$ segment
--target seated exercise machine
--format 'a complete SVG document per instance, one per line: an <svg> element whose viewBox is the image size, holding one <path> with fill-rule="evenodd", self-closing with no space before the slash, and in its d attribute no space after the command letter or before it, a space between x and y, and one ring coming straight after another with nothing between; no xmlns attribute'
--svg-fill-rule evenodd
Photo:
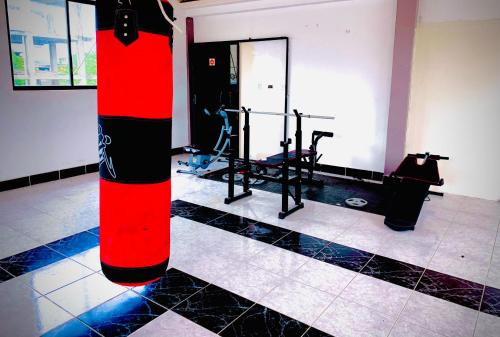
<svg viewBox="0 0 500 337"><path fill-rule="evenodd" d="M209 117L213 115L219 116L225 121L221 128L219 137L217 142L213 149L209 150L194 146L188 146L184 147L184 151L190 154L189 158L187 162L182 161L178 161L178 165L184 165L191 168L188 170L177 170L178 173L194 174L201 177L204 173L197 171L200 169L206 169L220 158L230 146L231 132L232 131L226 111L224 110L224 106L222 106L212 115L207 109L204 109L205 114Z"/></svg>
<svg viewBox="0 0 500 337"><path fill-rule="evenodd" d="M437 160L449 160L449 157L444 157L428 153L420 154L408 154L396 170L388 177L384 181L384 185L388 186L391 192L391 196L388 205L384 222L387 226L396 231L413 230L418 219L423 204L429 193L429 189L431 185L440 186L444 185L444 180L440 178ZM423 159L422 163L418 163L418 159Z"/></svg>
<svg viewBox="0 0 500 337"><path fill-rule="evenodd" d="M319 140L324 137L332 138L335 135L331 132L318 131L314 130L312 134L312 142L308 149L302 149L300 155L303 167L307 168L307 179L303 182L308 185L323 186L323 181L313 178L314 172L316 170L316 166L323 154L318 154L318 150L317 148ZM268 168L277 168L281 167L284 160L283 153L279 153L268 157L264 160L258 160L253 163L256 167L258 172L262 172L266 173ZM293 150L288 153L288 158L291 162L290 166L294 167L294 161L297 156L297 151Z"/></svg>
<svg viewBox="0 0 500 337"><path fill-rule="evenodd" d="M235 158L235 150L230 148L229 155L228 178L228 195L225 199L225 204L230 204L240 199L253 195L250 186L250 179L255 178L261 180L277 182L281 184L282 188L281 194L282 200L281 212L279 212L279 218L282 219L296 211L304 207L304 205L301 200L302 186L302 166L304 162L310 163L315 165L318 159L316 149L317 143L322 136L334 136L330 133L324 132L320 136L319 132L313 140L314 152L312 147L308 150L302 150L302 118L334 119L334 117L323 116L305 115L299 114L297 110L294 110L294 114L289 114L269 112L255 112L242 106L242 111L244 115L244 157L242 162ZM269 167L277 168L282 172L278 177L252 171L252 163L249 158L250 148L250 114L259 114L279 116L291 116L296 118L295 151L289 152L289 147L292 143L291 139L287 139L280 142L280 145L283 149L282 153L254 163L262 167L266 165ZM237 172L243 175L243 192L236 196L234 191L235 181L235 175ZM290 209L289 204L288 196L291 196L294 202L294 206ZM294 174L290 175L289 170L291 166L295 168ZM293 194L289 188L291 185L294 189ZM227 110L230 111L241 113L239 110ZM310 178L312 182L312 172ZM266 172L261 170L258 172Z"/></svg>

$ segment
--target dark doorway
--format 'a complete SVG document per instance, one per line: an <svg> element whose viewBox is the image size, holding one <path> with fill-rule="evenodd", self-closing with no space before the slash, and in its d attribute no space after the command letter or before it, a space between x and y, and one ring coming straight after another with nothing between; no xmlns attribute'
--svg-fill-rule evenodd
<svg viewBox="0 0 500 337"><path fill-rule="evenodd" d="M208 109L212 114L222 105L229 109L239 109L238 62L238 44L229 42L211 42L209 43L196 43L192 45L189 52L190 78L190 92L191 144L209 151L214 147L219 137L221 127L224 120L218 116L207 116L204 110ZM238 147L238 113L228 113L229 120L233 129L232 133L237 137L232 141L236 150Z"/></svg>

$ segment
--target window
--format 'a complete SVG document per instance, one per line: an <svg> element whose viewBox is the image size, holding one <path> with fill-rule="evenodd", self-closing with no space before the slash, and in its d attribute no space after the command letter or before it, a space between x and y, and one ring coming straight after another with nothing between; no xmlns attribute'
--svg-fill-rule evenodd
<svg viewBox="0 0 500 337"><path fill-rule="evenodd" d="M94 1L86 0L6 0L10 43L13 83L14 89L42 89L95 88L97 81L96 65L95 8Z"/></svg>

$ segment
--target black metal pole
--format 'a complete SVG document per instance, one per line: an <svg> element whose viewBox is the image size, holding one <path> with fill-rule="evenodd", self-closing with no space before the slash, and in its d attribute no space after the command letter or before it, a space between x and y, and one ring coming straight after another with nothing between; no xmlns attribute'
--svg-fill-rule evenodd
<svg viewBox="0 0 500 337"><path fill-rule="evenodd" d="M283 148L283 154L282 177L282 213L285 214L288 212L288 189L289 177L289 173L288 169L289 169L288 157L289 153L288 154L289 149L288 148L290 143L290 139L283 141L281 144Z"/></svg>
<svg viewBox="0 0 500 337"><path fill-rule="evenodd" d="M302 123L301 116L296 109L294 113L296 117L296 134L295 132L296 154L295 162L296 167L296 171L295 194L295 204L297 205L301 203L301 187L302 181L301 183L302 175Z"/></svg>
<svg viewBox="0 0 500 337"><path fill-rule="evenodd" d="M250 161L250 130L249 111L244 107L242 107L245 115L244 120L244 163L245 168L244 169L244 175L243 188L244 192L249 191L249 182L251 166Z"/></svg>
<svg viewBox="0 0 500 337"><path fill-rule="evenodd" d="M234 198L234 167L235 163L234 152L234 146L231 142L230 145L229 158L228 169L228 173L229 177L228 182L228 198L230 199Z"/></svg>

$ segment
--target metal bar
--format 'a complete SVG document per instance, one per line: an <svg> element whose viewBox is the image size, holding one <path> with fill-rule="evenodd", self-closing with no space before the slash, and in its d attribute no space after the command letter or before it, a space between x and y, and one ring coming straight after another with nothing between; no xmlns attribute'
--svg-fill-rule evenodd
<svg viewBox="0 0 500 337"><path fill-rule="evenodd" d="M295 136L296 150L296 166L295 171L296 169L297 180L295 183L295 196L294 200L296 205L301 204L302 183L301 178L302 180L302 117L295 108L294 113L296 116L296 132Z"/></svg>
<svg viewBox="0 0 500 337"><path fill-rule="evenodd" d="M234 144L233 146L231 141L230 146L229 154L228 173L228 198L230 199L234 198L234 173L235 167L234 152L234 148L233 150Z"/></svg>
<svg viewBox="0 0 500 337"><path fill-rule="evenodd" d="M272 115L276 116L280 116L297 117L293 114L289 114L273 112L250 111L247 110L250 114ZM322 119L335 120L335 117L331 116L311 115L307 115L301 114L302 119L303 118L316 119ZM224 111L229 112L243 113L244 112L240 110L230 109L224 109Z"/></svg>
<svg viewBox="0 0 500 337"><path fill-rule="evenodd" d="M289 41L287 37L286 42L286 50L285 71L285 105L284 114L288 114L289 104L288 98L289 86ZM286 115L284 117L284 135L283 140L287 141L286 140L288 137L288 128L289 130L288 116Z"/></svg>
<svg viewBox="0 0 500 337"><path fill-rule="evenodd" d="M74 87L75 86L74 82L73 65L74 67L73 61L72 48L71 37L70 24L69 3L71 1L66 1L65 5L66 11L67 36L68 42L68 48L69 68L70 82L70 86ZM54 71L54 69L51 70Z"/></svg>
<svg viewBox="0 0 500 337"><path fill-rule="evenodd" d="M250 118L248 110L244 109L245 116L244 117L244 129L243 127L244 133L244 164L246 167L244 173L243 185L243 189L246 194L250 189L249 185L251 168L250 159L250 122L249 118Z"/></svg>
<svg viewBox="0 0 500 337"><path fill-rule="evenodd" d="M289 175L289 165L288 161L289 149L290 140L286 140L280 143L283 148L283 160L281 176L282 176L282 183L281 181L282 189L281 193L282 201L282 213L288 212L288 197Z"/></svg>

